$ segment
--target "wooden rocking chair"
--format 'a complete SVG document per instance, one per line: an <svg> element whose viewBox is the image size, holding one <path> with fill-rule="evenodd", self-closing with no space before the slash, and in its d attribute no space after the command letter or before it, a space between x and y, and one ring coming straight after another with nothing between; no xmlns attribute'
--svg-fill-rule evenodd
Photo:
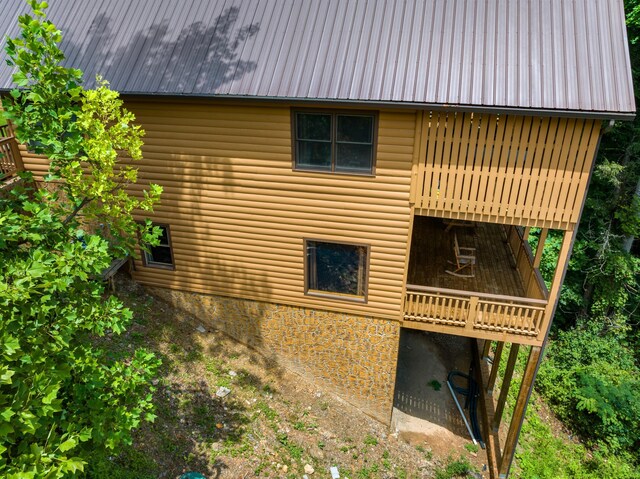
<svg viewBox="0 0 640 479"><path fill-rule="evenodd" d="M457 236L454 232L454 245L455 263L449 260L448 262L456 267L454 271L446 270L446 273L460 277L475 277L475 267L476 261L475 248L467 247L460 247L458 241Z"/></svg>

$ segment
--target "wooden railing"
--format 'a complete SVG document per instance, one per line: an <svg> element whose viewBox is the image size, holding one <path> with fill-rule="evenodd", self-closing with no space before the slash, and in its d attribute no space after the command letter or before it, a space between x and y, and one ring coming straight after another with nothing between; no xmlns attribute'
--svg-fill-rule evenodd
<svg viewBox="0 0 640 479"><path fill-rule="evenodd" d="M0 139L0 180L13 176L18 172L24 170L22 159L18 146L18 144L14 137L5 137Z"/></svg>
<svg viewBox="0 0 640 479"><path fill-rule="evenodd" d="M585 194L590 170L600 133L600 122L589 119L555 118L465 112L433 111L423 113L421 134L422 148L412 174L411 202L422 215L481 222L490 222L565 229L577 223L580 209L575 206Z"/></svg>
<svg viewBox="0 0 640 479"><path fill-rule="evenodd" d="M492 294L413 285L408 285L404 303L404 322L408 327L413 322L434 326L431 328L421 328L441 332L445 332L475 337L479 331L524 336L530 338L537 338L546 331L545 309L548 301L541 299L516 297Z"/></svg>
<svg viewBox="0 0 640 479"><path fill-rule="evenodd" d="M548 290L538 269L534 267L533 260L533 255L528 242L524 239L523 235L522 228L514 226L505 226L505 230L507 237L507 241L515 258L515 266L521 278L526 298L546 299L548 296Z"/></svg>

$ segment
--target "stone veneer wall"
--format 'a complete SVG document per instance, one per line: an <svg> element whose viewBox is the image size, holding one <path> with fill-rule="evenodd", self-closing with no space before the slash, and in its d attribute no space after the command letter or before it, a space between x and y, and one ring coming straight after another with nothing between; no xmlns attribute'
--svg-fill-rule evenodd
<svg viewBox="0 0 640 479"><path fill-rule="evenodd" d="M331 391L385 424L389 424L393 402L400 327L399 322L349 314L315 310L307 308L179 291L155 287L147 287L151 294L197 317L205 323L258 350L275 359L282 365L313 381L319 386Z"/></svg>

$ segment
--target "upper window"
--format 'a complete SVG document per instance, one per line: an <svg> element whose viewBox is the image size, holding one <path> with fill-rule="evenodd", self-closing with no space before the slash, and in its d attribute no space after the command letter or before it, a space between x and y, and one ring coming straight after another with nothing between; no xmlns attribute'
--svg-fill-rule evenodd
<svg viewBox="0 0 640 479"><path fill-rule="evenodd" d="M295 168L299 169L340 173L373 174L374 162L376 116L372 114L315 112L294 112L295 143Z"/></svg>
<svg viewBox="0 0 640 479"><path fill-rule="evenodd" d="M169 227L164 225L153 225L161 229L161 234L159 238L159 244L156 246L149 246L148 251L144 251L144 264L147 266L156 267L173 268L174 265L170 240Z"/></svg>
<svg viewBox="0 0 640 479"><path fill-rule="evenodd" d="M363 245L350 244L305 240L306 262L306 285L305 292L309 294L323 294L345 296L360 300L366 300L367 279L368 247Z"/></svg>

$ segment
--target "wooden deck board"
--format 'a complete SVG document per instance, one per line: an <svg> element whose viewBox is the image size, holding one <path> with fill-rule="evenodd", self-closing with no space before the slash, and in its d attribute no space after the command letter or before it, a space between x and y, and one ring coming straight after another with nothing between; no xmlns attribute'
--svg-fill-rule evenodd
<svg viewBox="0 0 640 479"><path fill-rule="evenodd" d="M455 226L445 233L447 225L440 219L416 215L414 222L408 277L408 283L425 286L524 297L525 293L519 274L514 266L509 247L504 238L501 225L486 223L477 223L475 228ZM471 278L456 277L445 272L453 266L446 261L453 261L453 233L457 234L460 246L475 247L477 260L475 277Z"/></svg>

